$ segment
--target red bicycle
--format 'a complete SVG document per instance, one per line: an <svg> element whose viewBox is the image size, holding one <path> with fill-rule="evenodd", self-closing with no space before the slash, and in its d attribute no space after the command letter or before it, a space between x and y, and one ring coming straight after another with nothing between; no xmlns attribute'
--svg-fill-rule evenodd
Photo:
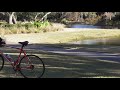
<svg viewBox="0 0 120 90"><path fill-rule="evenodd" d="M27 41L23 41L25 42L17 42L22 45L21 48L12 47L10 48L15 48L19 50L19 54L17 60L16 59L13 63L13 61L9 56L5 54L1 51L0 52L0 70L2 70L4 65L4 60L7 60L12 66L15 72L18 71L20 72L23 77L28 78L41 78L43 75L45 71L45 66L43 61L42 60L42 59L35 55L27 55L24 49L23 48L28 45L29 42ZM21 59L21 55L23 52L23 56Z"/></svg>

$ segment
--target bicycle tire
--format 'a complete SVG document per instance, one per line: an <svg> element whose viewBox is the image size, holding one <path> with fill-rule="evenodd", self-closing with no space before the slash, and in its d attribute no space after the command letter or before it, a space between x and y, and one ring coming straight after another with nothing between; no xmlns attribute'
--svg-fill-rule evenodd
<svg viewBox="0 0 120 90"><path fill-rule="evenodd" d="M27 58L29 58L30 63L26 62L26 57L24 56L20 61L19 66L20 70L19 70L21 74L24 78L41 78L43 75L45 71L45 66L43 61L42 60L42 59L35 55L27 55ZM33 66L34 69L30 69L26 68L29 66Z"/></svg>
<svg viewBox="0 0 120 90"><path fill-rule="evenodd" d="M4 59L2 55L0 55L0 72L3 68L4 64Z"/></svg>

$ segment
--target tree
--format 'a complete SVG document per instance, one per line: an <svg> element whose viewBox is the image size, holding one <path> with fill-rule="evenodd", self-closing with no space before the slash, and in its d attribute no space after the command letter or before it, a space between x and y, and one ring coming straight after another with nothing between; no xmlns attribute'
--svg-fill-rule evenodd
<svg viewBox="0 0 120 90"><path fill-rule="evenodd" d="M7 18L6 20L5 18L6 22L8 22L10 24L16 24L17 22L15 15L16 12L0 12L0 14L4 15L6 19Z"/></svg>
<svg viewBox="0 0 120 90"><path fill-rule="evenodd" d="M19 12L15 13L17 14L17 20L20 21L34 21L35 20L35 16L40 12Z"/></svg>
<svg viewBox="0 0 120 90"><path fill-rule="evenodd" d="M106 12L103 14L107 17L104 19L108 19L111 20L113 16L114 17L115 17L115 13L113 12Z"/></svg>
<svg viewBox="0 0 120 90"><path fill-rule="evenodd" d="M47 19L47 16L52 12L46 12L48 13L44 12L19 12L18 14L17 12L18 20L23 21L38 21L36 20L42 21L43 19Z"/></svg>
<svg viewBox="0 0 120 90"><path fill-rule="evenodd" d="M9 24L16 24L17 22L17 21L14 14L16 13L14 12L7 12L9 16Z"/></svg>

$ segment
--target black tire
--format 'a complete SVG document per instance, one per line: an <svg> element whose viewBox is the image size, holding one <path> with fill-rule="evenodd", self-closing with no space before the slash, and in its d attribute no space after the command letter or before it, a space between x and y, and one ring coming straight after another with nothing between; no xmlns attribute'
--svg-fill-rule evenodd
<svg viewBox="0 0 120 90"><path fill-rule="evenodd" d="M27 55L27 59L28 57L30 62L29 66L28 64L29 63L25 61L27 61L26 58L26 57L23 57L20 62L19 64L20 72L25 78L41 78L43 75L45 71L45 66L42 60L42 59L35 55ZM30 66L32 66L31 70L30 68L28 68L30 69L26 68Z"/></svg>
<svg viewBox="0 0 120 90"><path fill-rule="evenodd" d="M0 55L0 72L3 68L4 64L4 59L2 55Z"/></svg>

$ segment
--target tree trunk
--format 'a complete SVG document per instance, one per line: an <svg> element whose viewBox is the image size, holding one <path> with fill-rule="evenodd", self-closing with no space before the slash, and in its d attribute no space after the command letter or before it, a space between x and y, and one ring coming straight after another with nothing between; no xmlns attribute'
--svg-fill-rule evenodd
<svg viewBox="0 0 120 90"><path fill-rule="evenodd" d="M14 19L12 19L14 24L18 23L17 22L17 21L14 15L13 16L12 18Z"/></svg>
<svg viewBox="0 0 120 90"><path fill-rule="evenodd" d="M13 16L13 11L12 14L9 14L9 24L13 24L12 18Z"/></svg>
<svg viewBox="0 0 120 90"><path fill-rule="evenodd" d="M16 24L17 23L16 19L14 15L15 12L12 12L12 14L9 14L9 24Z"/></svg>

